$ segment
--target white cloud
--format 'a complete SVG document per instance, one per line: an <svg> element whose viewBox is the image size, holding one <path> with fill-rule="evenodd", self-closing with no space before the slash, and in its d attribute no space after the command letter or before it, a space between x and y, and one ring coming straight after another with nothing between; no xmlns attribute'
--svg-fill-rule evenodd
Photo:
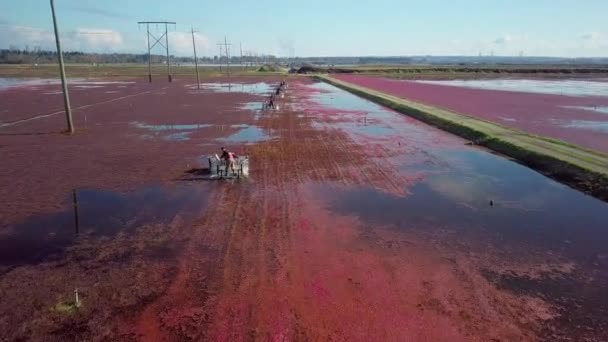
<svg viewBox="0 0 608 342"><path fill-rule="evenodd" d="M26 26L16 25L7 25L6 30L6 35L4 32L0 34L0 47L8 47L12 45L22 48L26 45L33 47L39 47L42 49L49 49L54 48L55 44L54 36L52 32L43 29Z"/></svg>
<svg viewBox="0 0 608 342"><path fill-rule="evenodd" d="M125 46L123 37L119 32L107 29L87 28L78 28L75 30L61 33L62 48L66 51L109 52L114 52L121 51ZM17 25L9 25L6 30L8 34L0 34L0 47L8 47L11 45L21 48L28 46L31 48L39 48L45 50L55 50L55 39L53 31L33 27Z"/></svg>
<svg viewBox="0 0 608 342"><path fill-rule="evenodd" d="M494 44L499 45L506 45L514 43L519 43L524 41L527 40L527 36L525 34L517 35L510 34L506 34L502 36L497 38L493 41Z"/></svg>
<svg viewBox="0 0 608 342"><path fill-rule="evenodd" d="M287 57L291 57L295 56L295 43L293 40L289 39L279 39L278 41L278 45L279 55L282 56Z"/></svg>
<svg viewBox="0 0 608 342"><path fill-rule="evenodd" d="M116 31L105 29L83 28L78 28L77 30L67 35L69 43L73 45L77 49L88 51L102 51L115 52L122 49L124 46L124 40L121 34Z"/></svg>
<svg viewBox="0 0 608 342"><path fill-rule="evenodd" d="M584 34L583 34L579 37L581 40L588 41L595 41L600 40L603 38L605 38L603 34L598 32L589 32Z"/></svg>
<svg viewBox="0 0 608 342"><path fill-rule="evenodd" d="M169 32L169 42L170 54L178 56L193 56L192 34L188 32ZM196 42L197 54L200 56L207 54L210 50L210 41L205 35L194 32L194 38ZM232 52L230 53L233 55L235 54ZM162 43L165 44L164 40Z"/></svg>
<svg viewBox="0 0 608 342"><path fill-rule="evenodd" d="M597 50L608 50L608 34L600 32L589 32L581 35L579 38L582 43L582 47L586 49Z"/></svg>

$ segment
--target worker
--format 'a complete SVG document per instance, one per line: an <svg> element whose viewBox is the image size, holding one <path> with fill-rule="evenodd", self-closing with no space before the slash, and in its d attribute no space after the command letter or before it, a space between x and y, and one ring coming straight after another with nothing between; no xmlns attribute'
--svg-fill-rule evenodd
<svg viewBox="0 0 608 342"><path fill-rule="evenodd" d="M228 151L223 147L221 147L222 154L221 155L220 159L224 159L226 163L226 169L225 167L226 175L228 175L228 172L229 168L232 169L233 175L235 172L234 166L235 162L235 159L238 158L234 153Z"/></svg>

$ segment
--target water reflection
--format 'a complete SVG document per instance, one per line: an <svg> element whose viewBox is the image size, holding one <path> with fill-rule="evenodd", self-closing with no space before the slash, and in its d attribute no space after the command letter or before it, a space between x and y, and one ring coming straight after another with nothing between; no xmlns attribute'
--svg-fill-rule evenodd
<svg viewBox="0 0 608 342"><path fill-rule="evenodd" d="M218 141L228 143L252 143L264 141L268 140L271 138L265 131L258 127L254 126L247 126L242 128L237 132L229 136L217 139Z"/></svg>
<svg viewBox="0 0 608 342"><path fill-rule="evenodd" d="M202 188L182 185L176 185L171 187L153 186L126 193L89 189L72 190L69 209L56 213L35 215L26 220L3 229L6 233L0 237L0 266L17 266L23 264L33 264L57 257L79 237L111 237L119 233L128 234L149 224L167 224L178 214L184 217L191 216L207 202Z"/></svg>
<svg viewBox="0 0 608 342"><path fill-rule="evenodd" d="M260 82L256 83L201 83L201 88L212 92L219 93L229 93L233 92L250 94L255 95L263 95L270 94L274 89L273 85L265 82ZM190 89L197 89L197 85L196 84L192 85L185 86Z"/></svg>

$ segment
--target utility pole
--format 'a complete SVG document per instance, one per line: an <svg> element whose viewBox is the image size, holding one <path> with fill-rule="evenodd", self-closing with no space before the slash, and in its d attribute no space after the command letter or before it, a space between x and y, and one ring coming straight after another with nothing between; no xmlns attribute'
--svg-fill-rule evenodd
<svg viewBox="0 0 608 342"><path fill-rule="evenodd" d="M232 45L227 43L227 39L225 35L225 39L224 43L226 51L227 61L227 73L229 77L230 75L230 54L229 45Z"/></svg>
<svg viewBox="0 0 608 342"><path fill-rule="evenodd" d="M243 63L243 55L242 46L242 42L239 42L240 48L240 63L243 68L244 71L245 67Z"/></svg>
<svg viewBox="0 0 608 342"><path fill-rule="evenodd" d="M62 52L60 42L58 27L55 12L54 4L54 0L50 0L54 29L60 71L64 101L67 123L68 127L68 131L71 135L75 132L72 116L70 102L66 76Z"/></svg>
<svg viewBox="0 0 608 342"><path fill-rule="evenodd" d="M151 50L158 44L166 49L166 56L167 72L168 82L172 82L172 77L170 71L170 61L169 48L168 29L168 25L176 25L176 22L160 21L142 21L137 24L145 24L147 29L147 33L149 62L149 83L152 79L151 70ZM159 38L157 38L150 32L149 27L150 24L164 24L165 28L165 33ZM150 45L150 36L155 40L154 44ZM161 40L165 37L165 42L164 46Z"/></svg>
<svg viewBox="0 0 608 342"><path fill-rule="evenodd" d="M192 27L192 38L193 42L194 58L196 72L197 82L197 87L199 91L200 89L200 82L198 66L196 49L196 45L195 41L193 25Z"/></svg>
<svg viewBox="0 0 608 342"><path fill-rule="evenodd" d="M148 63L149 79L149 83L153 82L152 81L151 68L151 54L150 41L150 37L149 24L147 24L147 38L148 56Z"/></svg>
<svg viewBox="0 0 608 342"><path fill-rule="evenodd" d="M220 72L222 72L222 59L221 61L222 55L222 45L224 44L218 43L219 53L218 60L220 68Z"/></svg>
<svg viewBox="0 0 608 342"><path fill-rule="evenodd" d="M165 22L165 28L166 48L166 60L167 68L168 82L172 82L172 77L170 71L170 64L169 47L168 32L167 25Z"/></svg>
<svg viewBox="0 0 608 342"><path fill-rule="evenodd" d="M225 43L220 43L216 44L220 47L220 59L221 61L222 46L226 47L225 48L226 57L227 61L227 72L229 77L230 75L230 57L229 46L233 44L227 43L227 42L226 36L224 42ZM221 65L220 67L220 72L221 70Z"/></svg>

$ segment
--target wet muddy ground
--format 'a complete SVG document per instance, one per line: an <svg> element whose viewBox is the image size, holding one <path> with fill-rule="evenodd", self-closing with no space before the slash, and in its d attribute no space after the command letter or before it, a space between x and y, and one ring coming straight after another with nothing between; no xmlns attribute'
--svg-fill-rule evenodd
<svg viewBox="0 0 608 342"><path fill-rule="evenodd" d="M602 80L471 80L429 81L405 81L366 76L336 75L338 79L392 95L477 117L535 134L558 139L608 154L608 83Z"/></svg>
<svg viewBox="0 0 608 342"><path fill-rule="evenodd" d="M65 125L62 115L38 116L61 108L61 97L42 101L43 93L57 91L54 84L0 91L0 98L13 100L14 105L2 104L0 121L13 123L0 128L0 150L4 162L0 172L0 189L4 204L0 209L0 333L7 340L358 340L499 341L522 340L606 340L608 336L608 234L608 206L495 154L465 145L465 141L327 85L292 77L277 110L261 110L261 102L280 78L206 79L200 92L191 81L164 83L105 84L72 96L81 107L75 111L77 134L71 137L56 133ZM207 154L216 153L222 144L240 155L250 155L250 177L236 181L205 181L192 175L205 172Z"/></svg>

